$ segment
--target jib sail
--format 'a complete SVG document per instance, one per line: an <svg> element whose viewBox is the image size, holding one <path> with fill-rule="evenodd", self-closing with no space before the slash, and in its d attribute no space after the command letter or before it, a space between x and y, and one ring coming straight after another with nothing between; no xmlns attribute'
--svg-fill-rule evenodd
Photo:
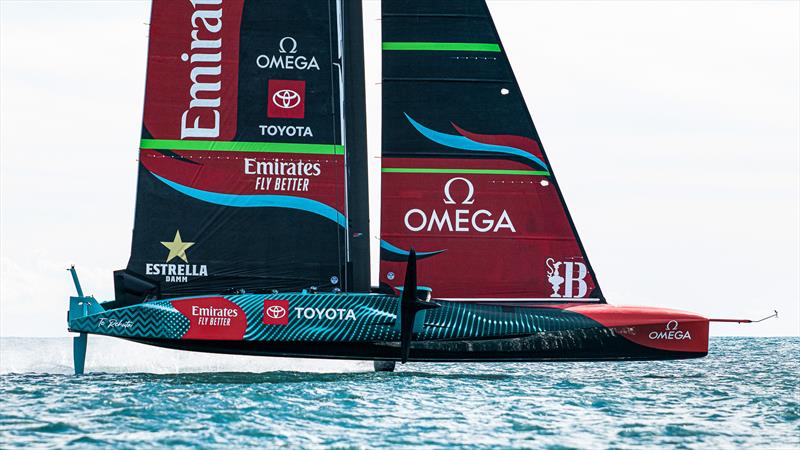
<svg viewBox="0 0 800 450"><path fill-rule="evenodd" d="M419 284L430 287L437 298L478 299L529 299L602 298L596 278L584 251L484 0L441 1L429 0L383 0L383 74L381 283L394 287L401 286L406 256L411 246L417 251Z"/></svg>
<svg viewBox="0 0 800 450"><path fill-rule="evenodd" d="M135 221L131 255L126 271L116 274L118 298L149 294L167 296L240 290L296 290L314 287L324 290L344 288L348 254L344 148L342 130L340 17L336 0L256 0L203 0L189 1L153 0Z"/></svg>

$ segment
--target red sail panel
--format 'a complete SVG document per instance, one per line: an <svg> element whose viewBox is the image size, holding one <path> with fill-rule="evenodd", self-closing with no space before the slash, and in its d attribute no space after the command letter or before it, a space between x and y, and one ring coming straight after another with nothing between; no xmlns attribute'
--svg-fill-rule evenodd
<svg viewBox="0 0 800 450"><path fill-rule="evenodd" d="M381 281L396 287L403 278L405 260L402 254L391 255L386 244L405 250L412 248L423 255L418 263L418 284L431 287L436 298L539 298L588 297L594 291L595 283L587 268L564 212L557 192L547 176L502 173L526 172L531 168L519 163L500 160L437 159L435 164L426 159L392 158L383 160L382 195L383 207L381 223L384 246L381 265ZM435 173L436 169L444 165L456 173ZM414 169L432 169L416 173ZM436 253L426 258L425 253Z"/></svg>
<svg viewBox="0 0 800 450"><path fill-rule="evenodd" d="M240 32L244 0L225 0L202 2L180 2L159 0L153 2L151 18L144 118L144 126L154 139L196 139L233 140L237 128L238 84Z"/></svg>

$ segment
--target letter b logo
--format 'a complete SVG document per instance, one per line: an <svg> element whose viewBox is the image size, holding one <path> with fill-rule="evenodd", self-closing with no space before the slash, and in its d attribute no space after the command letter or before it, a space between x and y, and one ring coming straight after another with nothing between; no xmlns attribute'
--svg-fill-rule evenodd
<svg viewBox="0 0 800 450"><path fill-rule="evenodd" d="M585 297L587 293L587 285L584 280L587 274L587 270L586 265L580 262L564 262L565 279L564 288L565 292L563 297L570 298L576 297L579 298ZM574 289L576 282L577 284L577 295L573 295Z"/></svg>
<svg viewBox="0 0 800 450"><path fill-rule="evenodd" d="M587 296L588 286L584 278L589 274L586 266L583 262L565 261L556 262L554 258L549 258L546 260L547 274L547 280L552 286L553 293L549 296L555 298L581 298ZM563 295L560 294L563 284ZM563 277L560 275L563 267ZM574 291L577 286L577 292Z"/></svg>

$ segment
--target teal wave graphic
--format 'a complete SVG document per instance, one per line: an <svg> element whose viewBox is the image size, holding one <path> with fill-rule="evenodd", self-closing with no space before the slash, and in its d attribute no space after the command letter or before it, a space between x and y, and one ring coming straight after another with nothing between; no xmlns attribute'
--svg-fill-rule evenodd
<svg viewBox="0 0 800 450"><path fill-rule="evenodd" d="M452 135L433 130L424 126L405 113L405 117L418 132L428 139L441 145L462 150L473 151L478 151L507 154L523 158L533 162L544 169L549 170L544 162L536 156L524 150L512 147L500 145L481 143L460 135Z"/></svg>
<svg viewBox="0 0 800 450"><path fill-rule="evenodd" d="M211 192L185 186L150 172L155 177L178 192L191 197L205 202L224 206L249 208L258 207L269 207L293 209L305 211L324 217L337 223L342 227L346 226L346 217L334 208L320 202L306 198L280 195L242 195Z"/></svg>
<svg viewBox="0 0 800 450"><path fill-rule="evenodd" d="M380 240L380 245L381 249L391 253L399 256L408 257L411 251L407 250L404 250L384 240ZM429 252L416 252L417 257L420 258L432 256L446 251L446 249Z"/></svg>

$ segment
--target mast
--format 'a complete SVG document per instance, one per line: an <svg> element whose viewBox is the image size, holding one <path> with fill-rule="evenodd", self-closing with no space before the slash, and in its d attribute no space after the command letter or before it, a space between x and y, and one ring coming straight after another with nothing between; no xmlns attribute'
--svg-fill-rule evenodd
<svg viewBox="0 0 800 450"><path fill-rule="evenodd" d="M348 223L347 232L347 250L345 290L357 292L369 292L370 286L369 190L367 148L363 24L361 0L337 0L341 21L341 39L340 43L343 74L342 98L344 105L342 117L343 130L343 141L345 148L346 186L346 199Z"/></svg>
<svg viewBox="0 0 800 450"><path fill-rule="evenodd" d="M340 139L342 144L346 149L347 135L345 111L345 67L344 58L343 11L341 0L335 0L337 60L332 64L337 67L338 73L339 90L338 101L340 118L339 122L340 128ZM344 223L344 258L345 264L342 271L344 274L343 287L346 292L351 282L351 265L349 220ZM345 215L349 218L349 173L347 161L348 159L347 151L345 150L343 157L344 161L344 189L343 196Z"/></svg>

